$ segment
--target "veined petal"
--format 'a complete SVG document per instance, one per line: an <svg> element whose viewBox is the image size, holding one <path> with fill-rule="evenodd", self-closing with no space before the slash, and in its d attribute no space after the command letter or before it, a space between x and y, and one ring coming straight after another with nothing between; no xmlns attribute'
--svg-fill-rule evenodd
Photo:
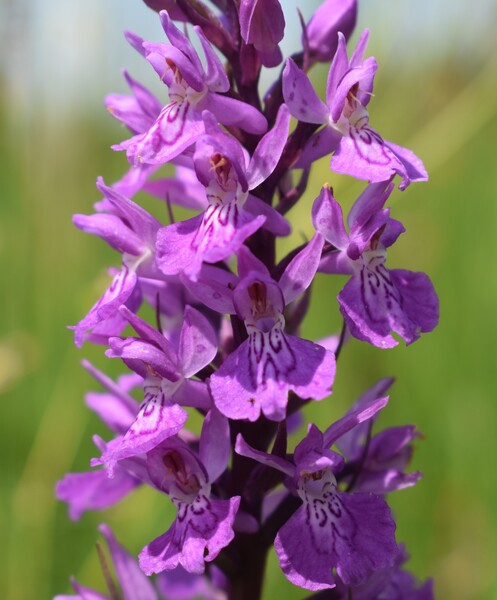
<svg viewBox="0 0 497 600"><path fill-rule="evenodd" d="M286 103L292 115L299 120L308 123L322 124L328 122L329 111L327 107L318 97L307 76L301 69L299 69L293 60L288 58L283 73L283 95Z"/></svg>
<svg viewBox="0 0 497 600"><path fill-rule="evenodd" d="M228 357L220 368L210 377L210 389L217 408L226 416L233 419L248 419L253 422L259 418L261 411L271 420L280 421L285 418L288 393L291 389L302 398L322 399L330 394L335 372L335 362L334 355L309 341L285 335L280 328L276 327L269 332L256 331Z"/></svg>
<svg viewBox="0 0 497 600"><path fill-rule="evenodd" d="M87 331L115 314L120 306L125 303L132 294L137 284L138 280L136 273L124 265L114 278L111 284L87 315L75 326L70 328L75 330L75 342L76 346L80 347L84 340L84 336Z"/></svg>
<svg viewBox="0 0 497 600"><path fill-rule="evenodd" d="M428 181L428 174L421 159L410 150L397 145L385 140L384 142L390 150L392 150L397 157L403 164L407 174L407 178L405 178L399 186L399 189L403 190L408 186L410 182L424 181Z"/></svg>
<svg viewBox="0 0 497 600"><path fill-rule="evenodd" d="M148 452L165 440L179 432L187 420L188 413L177 404L172 404L161 390L157 393L147 393L135 421L117 445L113 445L105 450L99 460L100 464L105 464L109 476L113 476L115 468L117 462L129 457Z"/></svg>
<svg viewBox="0 0 497 600"><path fill-rule="evenodd" d="M339 492L331 485L320 497L307 496L303 505L278 532L275 542L275 548L284 574L294 584L312 591L334 587L335 583L331 570L336 568L338 574L344 583L354 586L364 582L374 571L392 565L397 555L397 547L394 536L395 526L390 510L383 498L366 494L347 494Z"/></svg>
<svg viewBox="0 0 497 600"><path fill-rule="evenodd" d="M330 167L333 171L373 182L387 181L397 172L403 178L408 177L405 167L393 152L385 144L377 132L365 126L360 129L349 126L349 135L342 137L338 148L331 159Z"/></svg>
<svg viewBox="0 0 497 600"><path fill-rule="evenodd" d="M128 159L135 166L145 163L152 164L164 164L177 156L196 141L204 132L204 126L200 115L186 99L180 102L173 101L164 107L154 125L144 134L130 139L114 147L117 150L126 150Z"/></svg>
<svg viewBox="0 0 497 600"><path fill-rule="evenodd" d="M204 560L211 561L218 555L220 551L230 543L234 536L233 524L240 502L240 497L236 496L226 500L211 499L201 492L191 505L178 502L178 516L168 531L145 547L139 555L140 566L147 575L173 569L180 565L190 573L204 573Z"/></svg>

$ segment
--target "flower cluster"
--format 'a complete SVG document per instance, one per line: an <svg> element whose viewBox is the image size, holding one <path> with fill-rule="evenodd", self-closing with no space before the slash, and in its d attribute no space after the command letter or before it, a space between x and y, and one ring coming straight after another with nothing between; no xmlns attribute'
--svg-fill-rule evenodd
<svg viewBox="0 0 497 600"><path fill-rule="evenodd" d="M331 396L340 351L349 336L383 349L397 345L396 334L409 345L438 324L438 299L427 275L385 266L387 250L405 230L390 214L389 195L427 177L422 161L411 151L386 140L370 125L368 111L377 65L375 58L366 56L367 29L349 56L345 45L356 23L356 0L325 0L308 23L302 22L302 50L285 61L279 77L262 99L257 91L261 69L281 64L285 17L279 0L214 1L215 10L197 0L146 0L158 13L167 41L149 42L130 32L125 37L155 71L169 94L165 104L125 72L131 94L106 97L107 110L130 130L131 137L113 147L125 151L130 167L122 179L109 186L100 178L96 185L101 196L92 215L74 215L74 225L105 240L120 256L121 267L112 267L112 283L73 330L78 347L87 341L104 346L106 357L119 359L128 370L115 381L89 363L82 363L105 390L88 394L87 404L114 434L109 440L94 437L98 453L89 472L67 474L57 485L57 497L68 503L71 518L78 520L85 511L107 509L142 484L151 487L174 503L178 513L167 531L145 545L136 560L120 546L107 526L100 527L111 553L124 598L260 598L266 552L273 544L284 576L293 584L329 599L432 599L432 581L420 586L403 567L408 555L395 538L395 521L385 495L417 483L420 472L406 472L418 433L413 425L373 431L377 415L387 405L392 379L382 379L362 395L341 419L323 427L312 424L293 450L288 449L288 433L297 433L304 405ZM364 180L364 190L345 216L330 186L325 183L312 208L313 237L277 262L276 240L292 231L285 215L304 194L313 161L329 154L331 171ZM316 272L350 276L337 298L343 321L342 335L319 342L300 338L300 327L309 305L309 294ZM169 223L162 223L131 198L140 191L151 195L168 208ZM323 101L306 73L318 62L331 62ZM73 581L76 598L105 598ZM174 221L173 204L195 212L190 219ZM199 436L188 429L192 410L203 418ZM116 583L109 579L109 593L114 599ZM144 317L155 313L155 323ZM193 25L187 36L184 24Z"/></svg>

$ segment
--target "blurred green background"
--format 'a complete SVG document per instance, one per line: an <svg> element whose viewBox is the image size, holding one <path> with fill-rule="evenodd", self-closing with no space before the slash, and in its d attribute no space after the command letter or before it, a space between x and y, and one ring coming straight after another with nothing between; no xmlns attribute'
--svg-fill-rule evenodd
<svg viewBox="0 0 497 600"><path fill-rule="evenodd" d="M2 404L0 523L2 535L1 596L13 600L39 600L68 590L68 575L104 590L95 549L96 527L103 520L111 524L119 537L134 552L165 529L173 516L169 503L142 489L105 514L86 514L78 524L68 521L66 507L54 500L53 483L69 470L85 470L94 452L90 435L105 432L83 403L84 392L98 388L78 363L84 356L115 374L120 365L102 359L102 348L75 349L67 325L79 321L107 284L106 270L117 258L103 243L74 229L70 220L74 212L90 212L97 195L93 182L100 173L109 183L122 176L126 158L107 149L125 134L99 105L103 91L124 90L117 78L119 65L128 65L132 55L117 35L124 25L144 34L157 24L152 13L134 1L124 2L118 15L116 2L89 3L86 10L102 11L102 20L80 23L67 6L55 19L56 3L48 0L43 13L40 3L1 2L3 58L0 81L5 92L0 98L0 154L2 297L0 316L0 389ZM431 181L393 194L393 216L404 222L407 230L389 254L389 266L428 272L441 298L441 326L412 346L384 352L353 340L341 355L333 399L308 408L306 415L324 427L379 377L394 375L397 380L380 424L415 423L426 437L419 444L412 466L426 474L418 486L390 497L398 519L398 539L405 542L412 556L410 566L419 577L435 576L437 598L455 600L491 600L497 598L496 485L497 433L496 385L497 257L497 49L491 33L496 14L491 2L482 2L478 9L442 2L438 12L429 12L427 2L369 3L361 13L361 25L372 25L371 51L381 64L370 109L372 124L388 139L411 148L424 159ZM323 181L331 182L340 201L350 205L362 186L329 172L326 159L315 167L307 196L291 214L296 231L280 248L282 252L310 233L309 208ZM316 339L334 333L340 326L335 296L344 282L318 277L313 293L312 313L304 327L304 335ZM308 594L287 584L271 555L265 599L281 594L300 600ZM145 81L152 79L145 63L132 73ZM313 74L317 86L323 86L324 68ZM125 23L126 9L133 18Z"/></svg>

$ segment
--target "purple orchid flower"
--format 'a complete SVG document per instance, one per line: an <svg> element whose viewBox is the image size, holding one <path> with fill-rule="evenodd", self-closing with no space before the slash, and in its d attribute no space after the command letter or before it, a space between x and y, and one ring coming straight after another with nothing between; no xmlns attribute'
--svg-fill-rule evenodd
<svg viewBox="0 0 497 600"><path fill-rule="evenodd" d="M68 473L56 484L56 495L58 499L67 503L69 507L69 515L72 520L79 520L84 512L90 510L102 510L114 505L143 482L140 472L138 463L129 463L116 466L114 476L111 480L105 471L101 469L80 473ZM87 361L83 361L83 365L95 379L101 383L106 392L89 392L86 396L86 405L97 414L106 426L120 436L124 435L136 417L138 406L130 394L131 390L141 385L143 379L135 374L126 374L119 377L115 382L97 369ZM94 442L101 451L105 450L106 444L97 437Z"/></svg>
<svg viewBox="0 0 497 600"><path fill-rule="evenodd" d="M326 92L327 105L323 103L317 96L308 78L290 58L287 62L283 77L283 95L292 115L303 122L327 125L310 139L297 166L308 166L316 159L333 152L330 167L333 171L373 182L385 181L397 173L403 178L399 188L404 189L412 181L425 181L428 177L422 161L409 150L382 139L378 133L369 126L369 116L366 108L371 97L377 64L374 58L362 59L370 32L365 29L350 60L347 56L345 37L339 32L338 47L329 71Z"/></svg>
<svg viewBox="0 0 497 600"><path fill-rule="evenodd" d="M310 64L317 61L322 62L331 61L338 47L338 32L342 33L346 40L348 39L354 30L357 18L357 0L325 0L316 10L307 24L304 39L304 47L308 56L308 60Z"/></svg>
<svg viewBox="0 0 497 600"><path fill-rule="evenodd" d="M428 580L419 586L415 577L410 573L402 568L403 564L408 560L408 556L403 545L400 545L397 557L393 565L377 571L362 585L351 587L346 585L337 577L337 585L332 592L321 592L312 597L318 600L349 600L351 596L355 600L434 600L433 580Z"/></svg>
<svg viewBox="0 0 497 600"><path fill-rule="evenodd" d="M170 571L164 571L157 576L156 580L156 584L161 596L168 600L196 600L200 598L203 600L228 600L229 581L223 571L211 563L208 567L208 572L201 574L190 573L180 566Z"/></svg>
<svg viewBox="0 0 497 600"><path fill-rule="evenodd" d="M125 70L124 77L133 95L117 94L108 94L105 99L105 105L109 113L123 123L135 135L145 134L154 124L161 112L162 106L159 100L146 88L131 77ZM112 186L116 191L130 198L143 187L151 175L158 169L160 165L140 164L131 166L125 175ZM104 198L104 203L99 205L98 210L105 210L112 209L112 205L106 203Z"/></svg>
<svg viewBox="0 0 497 600"><path fill-rule="evenodd" d="M339 273L353 275L337 297L342 314L353 336L382 348L392 348L398 343L389 332L395 331L409 344L417 340L422 332L429 332L438 324L438 299L430 280L425 274L403 270L388 270L385 265L387 248L392 245L404 230L403 224L389 217L389 209L382 208L394 187L389 181L369 185L352 207L348 216L349 234L345 230L341 208L328 187L324 186L313 207L313 222L315 227L336 250L324 257L319 270L328 273Z"/></svg>
<svg viewBox="0 0 497 600"><path fill-rule="evenodd" d="M194 164L198 179L205 188L207 207L203 213L191 219L164 227L159 232L157 240L157 265L166 276L184 273L192 280L196 279L203 262L214 263L226 259L238 250L245 240L262 226L277 235L288 235L290 228L286 220L270 206L249 192L264 182L274 170L280 158L287 139L290 117L288 109L281 108L274 128L263 137L249 160L241 144L220 129L209 113L204 113L207 134L198 141L194 157Z"/></svg>
<svg viewBox="0 0 497 600"><path fill-rule="evenodd" d="M267 127L267 121L259 111L250 105L222 94L229 90L230 85L222 64L199 27L194 28L198 36L206 58L206 71L203 67L199 57L187 37L174 25L166 11L160 11L161 24L171 44L146 42L133 34L127 34L128 40L152 65L161 79L169 88L170 102L161 111L153 125L144 133L139 134L113 148L117 150L126 150L129 161L134 165L145 163L156 165L166 163L183 152L205 133L202 112L208 109L223 125L240 127L250 133L263 134Z"/></svg>
<svg viewBox="0 0 497 600"><path fill-rule="evenodd" d="M211 403L206 383L189 379L213 360L217 351L217 340L213 328L203 315L191 307L185 309L184 322L180 335L179 348L177 352L169 341L159 332L122 306L121 311L140 337L136 338L113 338L109 339L110 349L106 352L107 356L121 358L125 364L142 377L145 397L136 418L123 436L109 445L100 458L92 460L92 465L105 464L111 477L117 462L129 457L149 452L166 439L176 434L181 430L187 419L187 413L180 405L195 407L205 411L209 410Z"/></svg>
<svg viewBox="0 0 497 600"><path fill-rule="evenodd" d="M133 300L133 294L139 292L139 276L155 279L162 278L155 265L155 246L156 236L161 224L145 210L124 196L104 184L100 177L96 187L104 194L106 201L112 205L113 213L98 213L91 215L75 215L72 220L76 226L86 232L96 234L122 254L122 268L115 276L110 286L86 316L75 326L70 328L75 329L75 344L81 346L87 331L100 325L99 334L102 335L102 324L112 318L113 335L119 334L126 324L117 314L118 308L131 300L134 309L140 303Z"/></svg>
<svg viewBox="0 0 497 600"><path fill-rule="evenodd" d="M147 461L150 477L160 489L166 492L178 509L177 517L167 532L156 539L143 549L139 556L140 567L147 575L173 569L180 565L189 573L204 573L205 561L211 561L230 543L234 536L233 525L240 501L240 496L235 496L225 500L211 497L211 486L226 469L230 455L230 438L228 421L216 409L212 409L205 419L201 434L198 454L192 451L187 444L176 438L170 438L147 454Z"/></svg>
<svg viewBox="0 0 497 600"><path fill-rule="evenodd" d="M373 417L367 422L361 423L342 436L338 440L336 445L349 463L361 464L361 468L359 472L347 477L341 477L341 481L349 485L353 482L354 491L368 492L378 494L385 494L415 485L422 476L421 472L404 473L411 460L413 451L412 442L421 436L413 425L388 428L372 436L370 431L374 421ZM393 378L381 380L358 399L352 406L349 412L357 411L362 406L367 405L372 397L377 397L384 394L393 383Z"/></svg>
<svg viewBox="0 0 497 600"><path fill-rule="evenodd" d="M395 540L395 523L385 500L380 496L362 493L349 493L340 491L337 485L336 474L343 469L344 460L342 456L329 449L340 437L357 425L371 418L387 404L388 397L378 398L376 393L362 406L333 424L322 434L315 425L310 425L306 436L295 449L292 463L288 460L256 450L248 445L239 434L236 444L236 452L282 472L288 476L290 489L295 490L303 503L278 532L275 541L275 548L283 573L294 584L312 591L336 587L336 580L331 569L336 569L337 576L348 586L358 585L366 581L375 571L391 566L396 558L398 552Z"/></svg>
<svg viewBox="0 0 497 600"><path fill-rule="evenodd" d="M243 246L238 253L238 278L225 272L212 268L194 284L188 284L192 293L196 294L203 303L220 312L234 314L244 321L248 334L248 339L229 355L219 369L211 376L209 385L214 402L220 411L229 418L257 420L262 412L269 419L279 421L285 418L288 392L293 391L302 398L323 399L330 394L335 372L335 355L310 341L284 334L284 307L291 302L309 286L318 266L323 240L318 234L289 264L278 283L272 279L266 267Z"/></svg>
<svg viewBox="0 0 497 600"><path fill-rule="evenodd" d="M281 63L282 59L281 51L278 45L284 36L285 21L283 12L279 0L241 0L239 8L239 12L240 32L243 40L247 44L253 45L262 64L267 67L274 67Z"/></svg>
<svg viewBox="0 0 497 600"><path fill-rule="evenodd" d="M136 560L116 539L111 529L106 524L100 525L99 530L105 537L110 553L122 594L123 600L158 600L159 596L151 581L143 574L138 565ZM81 585L73 577L71 581L72 586L77 595L58 595L53 600L110 600L115 597L115 593L110 589L110 596L104 595L96 591ZM114 581L111 586L115 588Z"/></svg>

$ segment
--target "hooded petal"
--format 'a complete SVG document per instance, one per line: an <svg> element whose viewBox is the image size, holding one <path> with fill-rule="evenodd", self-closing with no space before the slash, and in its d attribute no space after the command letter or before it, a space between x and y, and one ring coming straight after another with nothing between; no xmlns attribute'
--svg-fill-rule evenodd
<svg viewBox="0 0 497 600"><path fill-rule="evenodd" d="M306 27L306 31L309 49L312 57L322 62L327 62L332 59L336 51L338 44L338 32L342 32L347 40L349 38L355 26L357 18L357 0L326 0L316 9Z"/></svg>
<svg viewBox="0 0 497 600"><path fill-rule="evenodd" d="M340 205L335 199L329 186L325 185L316 199L313 205L312 212L312 218L315 229L321 233L327 241L340 250L345 250L349 242L348 236L344 226L342 209Z"/></svg>

